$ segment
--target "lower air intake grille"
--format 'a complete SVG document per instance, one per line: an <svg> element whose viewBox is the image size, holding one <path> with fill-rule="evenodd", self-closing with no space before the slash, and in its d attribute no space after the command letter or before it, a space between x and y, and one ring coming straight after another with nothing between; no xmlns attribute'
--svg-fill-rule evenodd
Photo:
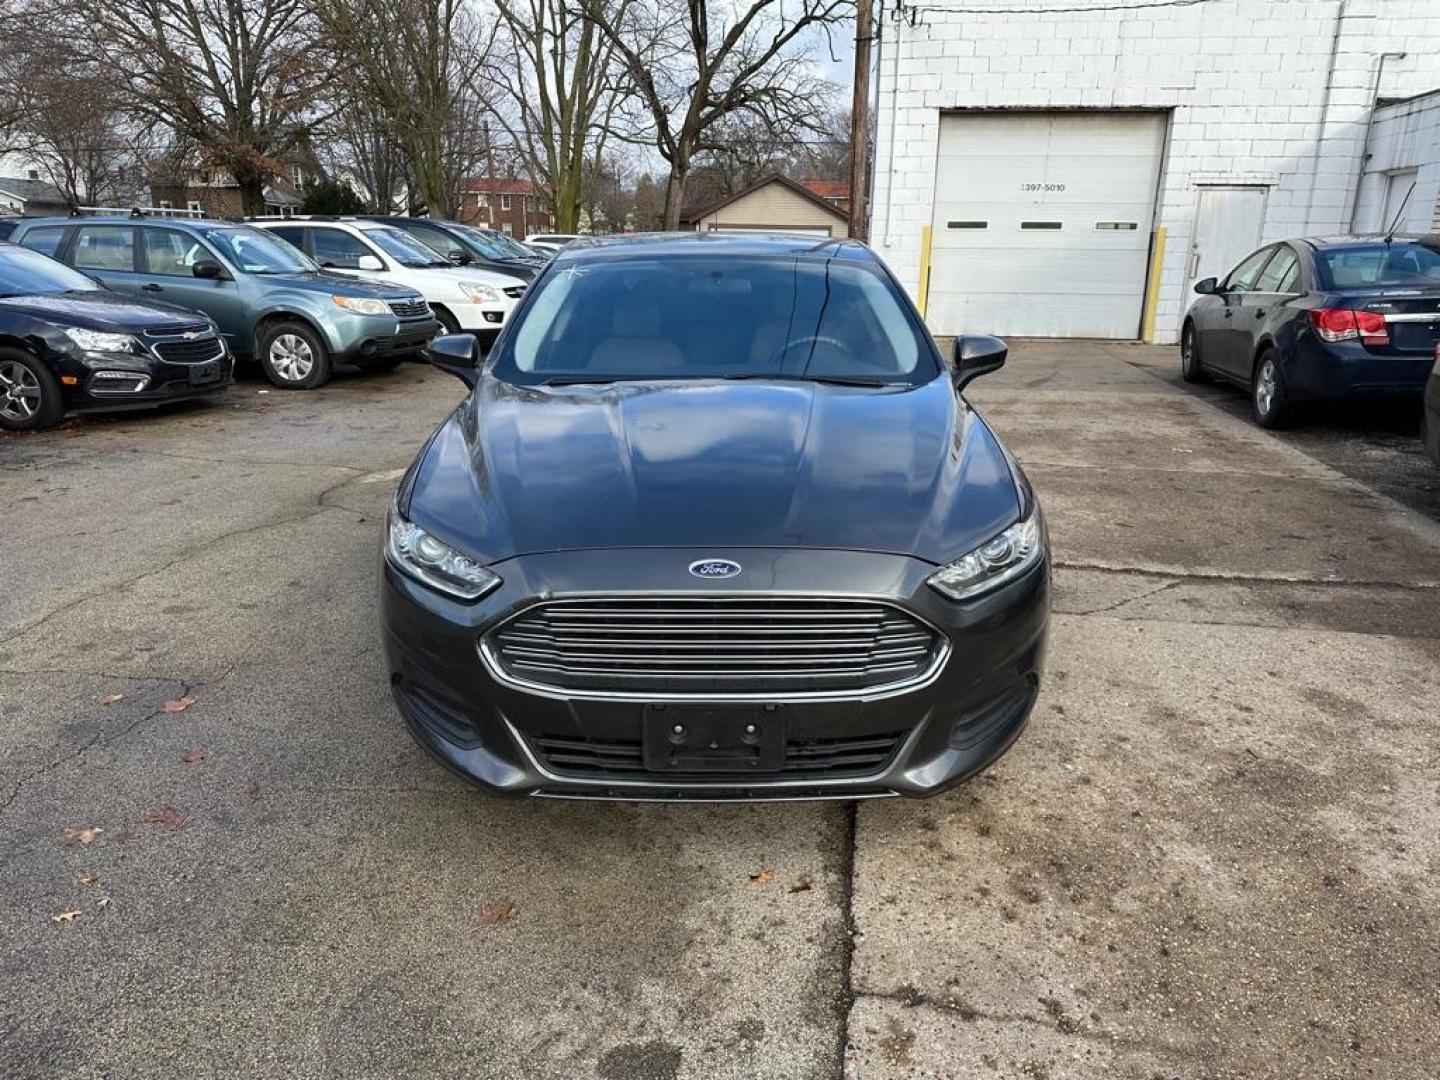
<svg viewBox="0 0 1440 1080"><path fill-rule="evenodd" d="M159 342L154 347L157 354L167 362L178 363L200 363L219 358L224 352L223 346L219 339L212 335L207 337L188 340L183 339Z"/></svg>
<svg viewBox="0 0 1440 1080"><path fill-rule="evenodd" d="M486 640L488 655L511 679L558 689L613 692L627 695L745 693L759 696L872 690L912 682L929 673L941 654L942 642L931 628L899 609L878 602L756 598L556 601L524 611L493 631Z"/></svg>
<svg viewBox="0 0 1440 1080"><path fill-rule="evenodd" d="M905 732L815 739L787 740L784 763L778 776L787 779L866 776L880 772L889 762L903 740ZM635 779L660 776L645 770L641 743L637 740L599 740L575 736L531 735L529 741L546 768L559 775L600 779ZM752 773L741 774L748 780L763 779ZM678 774L665 773L663 779L674 780ZM716 774L707 772L706 777L713 779Z"/></svg>

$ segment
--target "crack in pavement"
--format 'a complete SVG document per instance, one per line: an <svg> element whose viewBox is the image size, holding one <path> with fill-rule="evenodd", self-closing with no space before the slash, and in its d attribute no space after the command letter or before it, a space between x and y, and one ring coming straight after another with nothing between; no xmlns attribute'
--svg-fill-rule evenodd
<svg viewBox="0 0 1440 1080"><path fill-rule="evenodd" d="M850 1018L853 1012L856 997L852 981L852 967L857 932L854 914L854 887L858 826L858 807L855 801L844 804L845 820L840 858L838 906L842 933L838 998L839 1015L837 1057L835 1074L838 1080L853 1080L854 1045L850 1037Z"/></svg>
<svg viewBox="0 0 1440 1080"><path fill-rule="evenodd" d="M1067 615L1087 616L1114 612L1127 605L1150 598L1182 584L1181 579L1175 578L1163 583L1138 595L1121 599L1104 606L1088 610L1062 613Z"/></svg>
<svg viewBox="0 0 1440 1080"><path fill-rule="evenodd" d="M1280 572L1249 574L1199 569L1184 570L1170 567L1147 567L1111 563L1053 559L1051 564L1055 569L1091 571L1118 575L1123 574L1202 581L1214 581L1241 584L1282 584L1336 586L1414 591L1425 592L1440 589L1440 579L1426 581L1406 582L1383 579L1324 577L1285 574Z"/></svg>
<svg viewBox="0 0 1440 1080"><path fill-rule="evenodd" d="M308 510L273 521L238 528L221 533L180 554L165 564L147 570L117 582L110 583L68 601L44 615L0 638L0 646L7 645L27 635L63 614L109 593L121 590L139 582L162 574L234 538L302 522L330 511L357 512L347 507L330 504L325 501L329 495L352 482L354 477L348 476L325 487L317 494L314 505Z"/></svg>
<svg viewBox="0 0 1440 1080"><path fill-rule="evenodd" d="M22 790L31 782L68 763L81 757L103 740L108 745L113 745L125 739L142 725L158 716L167 714L163 703L159 707L139 717L107 739L105 730L101 730L69 752L41 765L17 779L5 800L0 803L0 815L4 814L17 800ZM179 697L186 697L203 687L223 682L231 672L227 672L212 683L188 683L178 680L173 681L182 688Z"/></svg>

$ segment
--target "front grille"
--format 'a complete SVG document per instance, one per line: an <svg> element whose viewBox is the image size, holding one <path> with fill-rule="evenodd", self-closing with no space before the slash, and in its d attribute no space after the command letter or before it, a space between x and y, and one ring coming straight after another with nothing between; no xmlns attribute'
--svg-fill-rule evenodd
<svg viewBox="0 0 1440 1080"><path fill-rule="evenodd" d="M502 291L508 297L514 299L518 299L522 297L526 290L526 286L517 286L505 287Z"/></svg>
<svg viewBox="0 0 1440 1080"><path fill-rule="evenodd" d="M408 318L423 316L429 314L429 306L425 300L418 298L414 300L396 301L388 301L390 309L397 317Z"/></svg>
<svg viewBox="0 0 1440 1080"><path fill-rule="evenodd" d="M841 778L872 775L881 772L890 761L906 735L903 731L885 734L787 740L784 761L778 774L767 774L769 779ZM556 774L587 779L651 779L663 782L680 778L685 774L648 772L644 767L642 744L637 740L604 740L572 736L542 734L527 736L532 748L548 770ZM736 773L748 781L765 779L753 773ZM715 779L716 773L704 773L706 779Z"/></svg>
<svg viewBox="0 0 1440 1080"><path fill-rule="evenodd" d="M187 333L196 334L206 334L212 331L209 323L182 323L152 327L143 331L145 337L169 337L183 335Z"/></svg>
<svg viewBox="0 0 1440 1080"><path fill-rule="evenodd" d="M524 611L493 631L487 640L489 656L512 679L559 689L610 692L627 695L744 693L758 696L871 690L914 681L933 668L943 644L934 630L901 610L882 603L829 600L755 599L679 599L555 601Z"/></svg>
<svg viewBox="0 0 1440 1080"><path fill-rule="evenodd" d="M223 343L216 337L212 335L204 338L168 340L156 343L154 349L158 356L167 362L185 364L201 363L219 358L224 352Z"/></svg>

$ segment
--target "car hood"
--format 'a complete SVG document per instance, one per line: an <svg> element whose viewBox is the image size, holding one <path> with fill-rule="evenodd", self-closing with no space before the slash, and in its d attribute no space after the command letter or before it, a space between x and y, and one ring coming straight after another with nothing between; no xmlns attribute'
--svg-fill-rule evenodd
<svg viewBox="0 0 1440 1080"><path fill-rule="evenodd" d="M422 528L488 562L537 552L616 547L688 547L723 552L742 547L834 548L906 554L941 564L971 550L1017 519L1021 507L1016 478L995 436L943 377L914 388L881 390L786 382L619 383L607 386L519 387L486 377L470 400L437 431L402 489L402 508Z"/></svg>
<svg viewBox="0 0 1440 1080"><path fill-rule="evenodd" d="M473 264L466 266L407 268L406 272L413 280L431 283L438 287L458 290L459 283L467 281L486 285L499 289L526 285L526 281L511 274Z"/></svg>
<svg viewBox="0 0 1440 1080"><path fill-rule="evenodd" d="M157 302L136 300L105 290L0 298L0 309L19 312L55 322L89 329L128 332L182 323L192 325L209 322L206 316L180 307Z"/></svg>
<svg viewBox="0 0 1440 1080"><path fill-rule="evenodd" d="M335 294L357 297L376 297L388 300L418 298L415 288L381 279L361 280L341 274L323 270L291 274L269 274L260 276L259 280L278 285L331 295Z"/></svg>

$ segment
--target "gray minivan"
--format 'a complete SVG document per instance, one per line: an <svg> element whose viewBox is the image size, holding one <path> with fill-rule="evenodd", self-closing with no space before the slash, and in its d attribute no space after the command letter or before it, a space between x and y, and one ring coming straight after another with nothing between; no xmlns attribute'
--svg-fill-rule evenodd
<svg viewBox="0 0 1440 1080"><path fill-rule="evenodd" d="M115 291L195 309L214 319L238 360L258 360L267 378L282 388L309 389L327 382L336 363L348 363L370 371L388 369L409 356L417 356L440 329L425 300L414 288L382 282L363 282L324 270L296 248L265 231L241 224L208 219L98 217L25 219L12 231L11 241L50 256L93 277Z"/></svg>

